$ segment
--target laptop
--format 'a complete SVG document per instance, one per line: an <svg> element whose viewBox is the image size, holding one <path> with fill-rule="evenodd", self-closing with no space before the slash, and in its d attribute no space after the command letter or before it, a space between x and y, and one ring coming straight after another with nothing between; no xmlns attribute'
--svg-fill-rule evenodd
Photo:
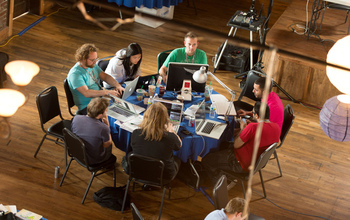
<svg viewBox="0 0 350 220"><path fill-rule="evenodd" d="M108 108L107 113L107 115L114 118L119 121L124 122L128 121L136 117L138 117L139 114L145 110L146 109L136 105L135 105L126 101L115 96L110 95L111 98L113 102L112 103Z"/></svg>
<svg viewBox="0 0 350 220"><path fill-rule="evenodd" d="M217 121L211 120L206 119L205 110L205 100L203 100L195 114L195 130L197 135L200 135L216 139L219 139L224 131L227 125L226 123L222 123Z"/></svg>
<svg viewBox="0 0 350 220"><path fill-rule="evenodd" d="M183 111L183 103L175 101L173 101L162 99L154 99L153 102L159 102L163 104L167 109L170 121L174 126L174 131L177 133L179 129L182 117Z"/></svg>
<svg viewBox="0 0 350 220"><path fill-rule="evenodd" d="M157 81L159 74L152 74L154 75L141 76L138 81L137 86L136 88L138 89L142 87L142 88L146 90L148 89L148 85L149 85L152 78L153 76L155 80L157 83Z"/></svg>
<svg viewBox="0 0 350 220"><path fill-rule="evenodd" d="M125 82L126 86L123 94L122 97L123 100L127 99L128 97L132 95L135 90L136 87L139 79L139 77L135 78L135 79L131 81Z"/></svg>

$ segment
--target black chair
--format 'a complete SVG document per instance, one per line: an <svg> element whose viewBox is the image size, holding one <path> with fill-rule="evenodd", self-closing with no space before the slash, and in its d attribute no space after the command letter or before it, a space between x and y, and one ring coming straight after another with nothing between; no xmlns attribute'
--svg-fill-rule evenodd
<svg viewBox="0 0 350 220"><path fill-rule="evenodd" d="M246 97L254 101L260 101L260 98L256 98L253 92L252 92L254 88L254 83L260 76L251 71L249 71L245 84L237 100L233 102L236 110L237 111L241 109L248 111L252 111L254 106L242 101L241 101L243 97Z"/></svg>
<svg viewBox="0 0 350 220"><path fill-rule="evenodd" d="M97 61L97 65L104 71L105 71L109 63L110 59L114 57L114 54L113 56L109 56L105 57L102 58Z"/></svg>
<svg viewBox="0 0 350 220"><path fill-rule="evenodd" d="M324 2L323 0L323 12L320 24L320 29L321 31L323 19L324 17L326 7L328 9L333 9L346 11L346 17L344 23L348 22L347 21L350 10L350 6L339 4L331 2L329 2L325 0ZM350 29L350 23L349 21L348 32L347 30L347 35L349 35Z"/></svg>
<svg viewBox="0 0 350 220"><path fill-rule="evenodd" d="M45 89L36 96L36 102L40 118L41 126L42 129L45 134L42 139L34 155L35 159L36 157L45 139L53 141L57 144L64 145L64 140L62 132L63 128L71 129L71 121L63 119L60 109L57 90L56 86L52 86ZM59 115L60 120L52 125L46 130L44 126L46 123L57 117ZM67 154L65 150L65 165L67 165ZM49 138L48 136L52 136L54 139Z"/></svg>
<svg viewBox="0 0 350 220"><path fill-rule="evenodd" d="M94 165L90 165L87 160L85 146L84 142L72 132L64 127L63 132L65 143L65 148L71 158L66 168L59 185L61 186L64 180L72 161L75 160L82 166L88 170L92 174L87 188L81 202L83 204L88 193L91 185L94 178L100 175L109 171L113 170L113 176L114 188L116 185L116 180L115 175L116 177L115 166L116 162L116 158L113 154L107 161Z"/></svg>
<svg viewBox="0 0 350 220"><path fill-rule="evenodd" d="M129 204L131 205L131 208L132 212L133 220L144 220L144 219L134 203Z"/></svg>
<svg viewBox="0 0 350 220"><path fill-rule="evenodd" d="M266 193L265 189L262 175L261 170L265 167L269 160L271 156L274 152L277 146L277 143L275 143L271 145L259 156L255 166L254 173L254 174L258 172L259 172L261 182L263 190L264 196L265 199L266 197ZM242 188L244 196L245 196L245 191L244 182L249 180L249 173L235 173L229 170L221 170L224 176L225 175L226 175L228 179L234 181L234 179L237 179L241 181Z"/></svg>
<svg viewBox="0 0 350 220"><path fill-rule="evenodd" d="M281 177L282 175L282 173L280 165L277 154L277 149L281 147L290 129L293 124L295 117L294 111L293 110L289 103L285 108L284 111L284 117L281 134L280 139L280 144L276 147L276 151L274 153L274 157L270 159L276 159L279 168L280 174Z"/></svg>
<svg viewBox="0 0 350 220"><path fill-rule="evenodd" d="M168 56L173 50L172 48L171 50L167 50L159 53L157 57L157 63L158 69L157 69L159 73L159 70L162 66L164 62Z"/></svg>
<svg viewBox="0 0 350 220"><path fill-rule="evenodd" d="M75 106L75 105L72 93L69 87L68 81L66 78L64 81L64 88L66 96L68 107L69 112L74 118L75 114L72 112L71 108Z"/></svg>
<svg viewBox="0 0 350 220"><path fill-rule="evenodd" d="M170 182L174 179L176 175L171 180L167 180L163 179L164 164L161 160L132 153L128 157L129 173L129 177L127 183L121 212L123 213L124 209L129 186L131 181L133 181L133 190L134 192L135 182L137 182L156 187L163 188L162 200L159 215L159 220L161 217L164 200L166 189L167 187L169 190L169 200L171 195L171 187Z"/></svg>

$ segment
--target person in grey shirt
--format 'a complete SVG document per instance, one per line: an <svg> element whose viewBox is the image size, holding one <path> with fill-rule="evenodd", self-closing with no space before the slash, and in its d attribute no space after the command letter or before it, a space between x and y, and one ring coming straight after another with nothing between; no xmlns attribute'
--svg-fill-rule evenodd
<svg viewBox="0 0 350 220"><path fill-rule="evenodd" d="M225 208L223 208L220 210L215 210L208 214L204 220L242 220L246 219L246 216L242 216L244 207L245 205L245 200L241 198L237 197L235 197L228 202Z"/></svg>

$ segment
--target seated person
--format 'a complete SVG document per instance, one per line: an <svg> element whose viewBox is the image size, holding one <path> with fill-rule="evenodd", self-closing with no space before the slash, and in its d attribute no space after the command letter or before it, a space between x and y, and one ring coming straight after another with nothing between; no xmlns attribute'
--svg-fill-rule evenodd
<svg viewBox="0 0 350 220"><path fill-rule="evenodd" d="M207 58L206 54L203 50L197 49L199 42L198 43L198 38L196 34L192 32L188 32L185 36L184 39L184 43L185 47L181 48L174 49L168 56L159 70L159 75L163 77L163 82L166 83L167 81L167 75L169 61L170 62L190 63L207 64Z"/></svg>
<svg viewBox="0 0 350 220"><path fill-rule="evenodd" d="M106 98L99 98L99 97L91 100L87 107L87 115L77 115L73 118L72 125L72 132L76 134L84 142L86 149L88 163L91 165L100 163L105 161L109 159L112 154L112 142L109 125L107 114L107 109L110 103L110 101Z"/></svg>
<svg viewBox="0 0 350 220"><path fill-rule="evenodd" d="M120 84L124 83L125 81L135 79L136 77L141 75L141 71L140 66L142 59L142 50L138 43L131 43L128 47L117 51L116 55L110 60L105 72L113 77ZM107 89L113 88L113 86L108 84L107 82L103 82L104 87Z"/></svg>
<svg viewBox="0 0 350 220"><path fill-rule="evenodd" d="M154 158L159 159L163 161L165 165L164 172L164 179L169 180L173 179L179 169L181 162L179 158L173 155L173 151L178 151L182 144L180 137L175 133L173 124L170 123L166 107L161 103L158 102L153 104L148 108L144 114L143 120L139 126L140 128L133 131L131 138L131 144L132 152L137 154Z"/></svg>
<svg viewBox="0 0 350 220"><path fill-rule="evenodd" d="M270 145L276 142L279 142L280 133L280 129L278 124L269 121L270 113L269 107L266 105L265 119L263 120L259 117L259 113L261 102L257 102L254 106L253 113L253 117L259 123L253 122L249 123L241 121L240 125L241 127L241 132L235 138L233 146L231 145L229 148L208 154L203 158L202 163L206 170L209 176L214 184L218 179L220 170L227 170L232 171L236 173L242 173L249 172L248 168L251 164L254 145L255 136L258 125L261 121L263 124L263 128L262 130L260 143L257 155L257 159L262 152L266 150Z"/></svg>
<svg viewBox="0 0 350 220"><path fill-rule="evenodd" d="M278 124L282 131L282 127L284 118L284 109L283 104L281 100L277 94L269 89L269 94L267 100L267 105L269 106L270 110L270 121ZM266 77L261 77L255 81L254 86L253 92L256 98L262 98L265 91L264 92L265 87ZM251 111L246 111L242 109L241 109L236 112L240 116L248 115L251 116L253 115Z"/></svg>
<svg viewBox="0 0 350 220"><path fill-rule="evenodd" d="M204 220L241 220L246 219L245 215L244 217L242 216L245 204L245 200L241 198L237 197L235 197L228 202L225 208L223 208L220 210L215 210L208 214Z"/></svg>
<svg viewBox="0 0 350 220"><path fill-rule="evenodd" d="M124 90L120 84L112 77L101 70L101 69L96 63L98 59L97 53L98 49L96 48L94 44L84 44L76 51L75 58L77 62L70 70L67 76L68 83L73 96L74 103L78 108L77 114L81 114L86 115L86 108L92 98L97 97L108 95L120 96ZM109 84L114 86L116 90L104 90L100 85L100 80L105 81Z"/></svg>

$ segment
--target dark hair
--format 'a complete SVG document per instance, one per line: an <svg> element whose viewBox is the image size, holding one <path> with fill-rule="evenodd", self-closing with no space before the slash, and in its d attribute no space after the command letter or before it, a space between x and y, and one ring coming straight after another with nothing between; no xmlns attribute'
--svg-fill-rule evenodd
<svg viewBox="0 0 350 220"><path fill-rule="evenodd" d="M259 85L259 87L262 91L263 90L265 89L266 77L261 77L259 78L253 83ZM270 94L272 87L272 85L271 85L268 91Z"/></svg>
<svg viewBox="0 0 350 220"><path fill-rule="evenodd" d="M259 101L257 101L254 106L254 112L260 117L259 113L260 109L262 103ZM265 119L269 119L270 117L270 109L268 105L266 105L265 118Z"/></svg>
<svg viewBox="0 0 350 220"><path fill-rule="evenodd" d="M142 50L139 44L135 43L131 43L125 50L126 50L125 56L120 59L123 60L123 64L126 74L127 77L131 77L136 74L136 73L140 66L140 64L142 60ZM131 68L130 70L130 57L137 54L141 54L141 58L137 64L133 66L132 70Z"/></svg>

